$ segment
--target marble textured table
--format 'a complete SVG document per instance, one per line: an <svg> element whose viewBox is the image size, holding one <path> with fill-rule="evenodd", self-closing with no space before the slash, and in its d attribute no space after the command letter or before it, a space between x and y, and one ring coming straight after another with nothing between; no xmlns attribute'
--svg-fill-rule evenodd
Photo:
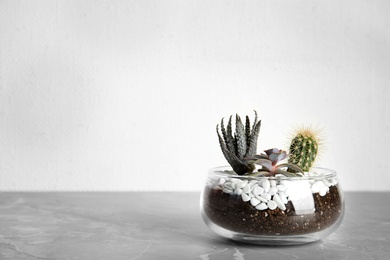
<svg viewBox="0 0 390 260"><path fill-rule="evenodd" d="M346 193L346 212L343 224L336 232L324 240L306 245L283 247L271 247L241 244L220 238L209 231L201 219L198 207L199 193L160 193L156 192L140 193L14 193L3 192L0 195L0 259L158 259L233 259L237 260L266 259L390 259L390 212L388 208L390 197L390 193Z"/></svg>

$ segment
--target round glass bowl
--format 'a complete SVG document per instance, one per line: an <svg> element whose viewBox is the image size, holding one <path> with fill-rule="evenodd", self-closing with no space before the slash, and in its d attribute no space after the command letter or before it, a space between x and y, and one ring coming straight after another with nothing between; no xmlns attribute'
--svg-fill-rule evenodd
<svg viewBox="0 0 390 260"><path fill-rule="evenodd" d="M210 170L203 190L201 194L200 206L202 218L211 230L223 237L242 242L271 245L287 245L313 242L324 238L334 232L341 224L344 213L344 197L335 171L323 168L314 168L302 177L287 177L283 175L278 175L274 177L262 177L240 176L234 173L230 167L218 167Z"/></svg>

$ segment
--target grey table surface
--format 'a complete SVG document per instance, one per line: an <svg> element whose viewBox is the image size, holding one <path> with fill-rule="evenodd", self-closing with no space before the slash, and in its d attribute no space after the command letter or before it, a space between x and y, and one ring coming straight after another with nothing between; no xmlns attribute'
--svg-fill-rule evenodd
<svg viewBox="0 0 390 260"><path fill-rule="evenodd" d="M325 239L314 243L296 246L273 247L243 244L220 238L209 230L201 219L199 211L199 193L173 192L117 193L94 192L88 193L17 193L1 192L0 197L0 259L204 259L233 259L238 260L263 259L390 259L390 213L389 209L390 193L345 193L346 211L343 223L337 231Z"/></svg>

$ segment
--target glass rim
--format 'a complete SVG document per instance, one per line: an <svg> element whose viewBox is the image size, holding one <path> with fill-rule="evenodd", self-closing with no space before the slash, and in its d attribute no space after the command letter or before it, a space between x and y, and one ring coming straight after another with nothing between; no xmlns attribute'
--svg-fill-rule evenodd
<svg viewBox="0 0 390 260"><path fill-rule="evenodd" d="M260 176L240 175L236 174L233 170L231 166L219 166L217 167L213 167L208 170L208 175L232 178L235 178L251 180L255 179L260 180L266 180L264 179L273 180L309 180L321 178L328 178L337 177L337 172L332 169L321 167L312 167L308 173L320 172L322 174L314 175L310 175L291 177L282 175L280 176Z"/></svg>

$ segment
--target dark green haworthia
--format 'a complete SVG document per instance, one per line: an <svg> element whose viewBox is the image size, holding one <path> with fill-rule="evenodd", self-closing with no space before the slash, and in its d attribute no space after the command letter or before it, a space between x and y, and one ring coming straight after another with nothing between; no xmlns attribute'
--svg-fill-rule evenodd
<svg viewBox="0 0 390 260"><path fill-rule="evenodd" d="M318 140L315 134L307 130L300 132L292 139L289 150L289 156L288 163L296 165L306 172L309 171L315 160L317 155L318 149Z"/></svg>
<svg viewBox="0 0 390 260"><path fill-rule="evenodd" d="M236 114L234 137L233 135L232 126L232 117L231 115L225 130L223 118L221 121L221 130L222 136L220 135L219 131L219 127L217 124L217 132L220 145L222 151L226 159L233 169L237 174L242 175L247 173L251 173L255 168L254 164L247 161L245 158L252 157L256 154L257 148L257 142L260 129L261 121L258 121L257 117L257 113L255 110L255 120L251 130L251 126L248 115L247 117L246 115L245 126L242 122L241 118Z"/></svg>

